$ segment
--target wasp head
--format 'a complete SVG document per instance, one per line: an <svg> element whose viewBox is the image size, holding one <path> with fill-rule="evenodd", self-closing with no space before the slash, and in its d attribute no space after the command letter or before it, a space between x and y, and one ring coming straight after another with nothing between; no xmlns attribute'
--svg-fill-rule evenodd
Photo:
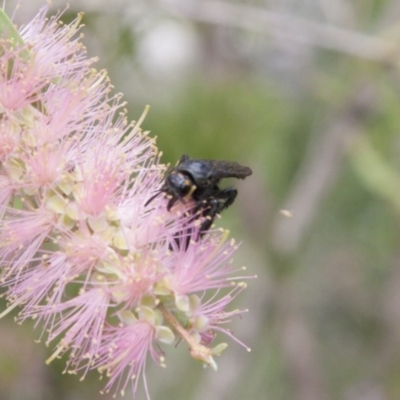
<svg viewBox="0 0 400 400"><path fill-rule="evenodd" d="M176 171L172 170L167 177L162 191L163 191L172 197L168 202L167 209L170 210L174 203L178 200L184 202L184 199L190 197L196 189L196 185L194 183L192 178L186 172Z"/></svg>

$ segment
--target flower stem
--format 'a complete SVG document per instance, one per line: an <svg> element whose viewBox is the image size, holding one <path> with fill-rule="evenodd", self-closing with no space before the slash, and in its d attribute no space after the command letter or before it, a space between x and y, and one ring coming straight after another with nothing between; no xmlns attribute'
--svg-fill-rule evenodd
<svg viewBox="0 0 400 400"><path fill-rule="evenodd" d="M217 369L217 365L213 358L211 354L211 349L197 342L197 340L186 331L180 324L173 314L170 313L163 305L159 305L158 307L167 321L173 328L189 345L190 353L192 357L203 362L207 365L211 366L216 372Z"/></svg>

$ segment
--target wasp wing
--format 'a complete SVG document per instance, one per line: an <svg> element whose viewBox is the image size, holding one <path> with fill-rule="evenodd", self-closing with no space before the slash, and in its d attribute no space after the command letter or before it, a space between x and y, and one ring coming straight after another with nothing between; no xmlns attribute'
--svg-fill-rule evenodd
<svg viewBox="0 0 400 400"><path fill-rule="evenodd" d="M252 170L249 167L243 166L236 162L220 160L204 160L211 164L212 174L213 178L217 180L225 178L231 178L244 179L248 176L252 174Z"/></svg>

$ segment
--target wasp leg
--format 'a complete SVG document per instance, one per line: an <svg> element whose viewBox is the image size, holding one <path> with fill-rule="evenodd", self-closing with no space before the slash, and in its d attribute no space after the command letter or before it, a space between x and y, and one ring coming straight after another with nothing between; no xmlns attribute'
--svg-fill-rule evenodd
<svg viewBox="0 0 400 400"><path fill-rule="evenodd" d="M172 195L172 196L169 200L167 204L167 211L170 211L171 209L178 199L178 197L176 197Z"/></svg>
<svg viewBox="0 0 400 400"><path fill-rule="evenodd" d="M209 215L214 216L220 213L231 205L232 205L237 196L238 191L234 188L229 188L220 190L214 192L213 196L209 196L208 200L205 200L200 203L201 207L198 208L198 210L204 209L203 216Z"/></svg>
<svg viewBox="0 0 400 400"><path fill-rule="evenodd" d="M173 250L180 249L186 251L188 248L193 234L193 230L192 227L187 227L182 231L175 233L173 237L174 245L170 242L168 247L170 251L175 251Z"/></svg>
<svg viewBox="0 0 400 400"><path fill-rule="evenodd" d="M233 203L237 195L237 190L234 188L229 188L220 190L216 185L200 194L195 207L190 211L191 215L186 228L182 231L176 233L173 238L176 246L185 250L185 251L189 248L190 241L193 235L193 228L189 225L199 219L201 223L197 234L196 241L202 238L206 232L210 229L216 217ZM177 197L172 197L169 201L168 206L171 202L171 206L177 201ZM173 246L170 244L168 249L173 250Z"/></svg>
<svg viewBox="0 0 400 400"><path fill-rule="evenodd" d="M225 209L229 207L233 203L237 196L238 191L234 188L229 188L221 190L220 191L215 197L218 201L219 204L218 213L222 212Z"/></svg>
<svg viewBox="0 0 400 400"><path fill-rule="evenodd" d="M202 237L211 227L215 219L222 211L230 206L234 201L237 195L237 190L233 188L228 188L219 191L211 198L205 203L207 204L203 206L204 210L200 214L203 221L200 227L198 239Z"/></svg>

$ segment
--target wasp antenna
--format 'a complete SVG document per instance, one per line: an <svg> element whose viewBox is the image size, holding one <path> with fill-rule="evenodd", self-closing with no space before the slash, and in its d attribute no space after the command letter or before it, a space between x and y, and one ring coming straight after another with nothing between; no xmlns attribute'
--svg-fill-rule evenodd
<svg viewBox="0 0 400 400"><path fill-rule="evenodd" d="M189 160L190 158L187 154L183 154L178 161L177 165L181 164L182 163Z"/></svg>
<svg viewBox="0 0 400 400"><path fill-rule="evenodd" d="M160 190L148 200L146 201L145 206L147 206L149 204L164 191Z"/></svg>

